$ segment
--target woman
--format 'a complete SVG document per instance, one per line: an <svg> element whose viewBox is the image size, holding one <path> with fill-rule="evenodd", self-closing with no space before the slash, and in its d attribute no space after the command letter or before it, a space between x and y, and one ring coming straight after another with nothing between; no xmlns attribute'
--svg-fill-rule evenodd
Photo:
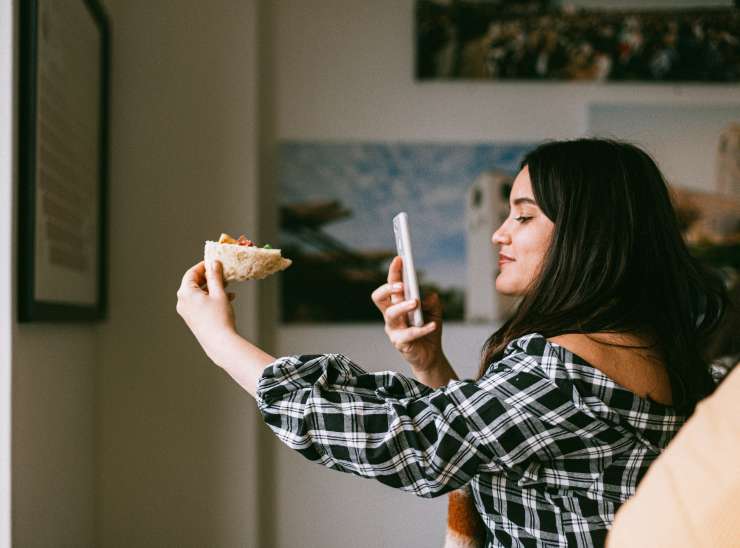
<svg viewBox="0 0 740 548"><path fill-rule="evenodd" d="M590 546L602 544L617 508L633 493L640 478L690 414L695 404L713 389L702 355L703 345L720 318L725 298L723 284L693 261L682 240L664 179L648 155L632 145L613 141L585 140L546 143L525 156L510 193L510 214L491 239L500 249L500 268L495 287L504 294L521 296L521 303L512 317L484 343L478 380L458 380L441 347L441 309L435 295L424 303L430 322L419 328L407 326L406 314L421 303L401 301L400 260L393 260L388 283L373 292L373 300L383 314L389 339L413 368L417 381L393 372L369 374L344 356L335 354L274 358L240 337L235 331L233 313L223 287L218 263L212 272L199 263L185 274L178 296L178 310L210 358L254 396L266 422L283 442L324 466L370 478L423 497L435 497L470 484L478 511L486 527L486 546Z"/></svg>

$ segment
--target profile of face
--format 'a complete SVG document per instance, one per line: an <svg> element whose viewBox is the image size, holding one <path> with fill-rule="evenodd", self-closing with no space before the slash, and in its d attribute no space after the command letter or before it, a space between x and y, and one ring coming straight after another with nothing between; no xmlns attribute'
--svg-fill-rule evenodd
<svg viewBox="0 0 740 548"><path fill-rule="evenodd" d="M535 201L528 169L526 165L515 178L509 198L510 211L508 217L492 236L493 244L499 246L499 272L495 284L497 291L506 295L519 296L524 295L537 275L551 241L554 230L554 224L540 209Z"/></svg>

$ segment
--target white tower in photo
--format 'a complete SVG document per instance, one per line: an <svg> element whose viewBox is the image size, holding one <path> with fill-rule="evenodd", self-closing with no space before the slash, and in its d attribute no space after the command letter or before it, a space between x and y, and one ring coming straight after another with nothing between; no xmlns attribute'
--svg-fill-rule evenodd
<svg viewBox="0 0 740 548"><path fill-rule="evenodd" d="M716 190L722 194L730 195L736 198L740 198L740 123L732 123L721 132L717 157L716 186Z"/></svg>
<svg viewBox="0 0 740 548"><path fill-rule="evenodd" d="M516 299L501 295L495 290L495 279L498 273L498 246L493 245L491 239L493 233L508 216L508 197L513 181L511 176L502 172L484 172L473 182L466 195L465 219L466 227L467 282L465 298L465 320L472 322L497 322L505 318L515 304Z"/></svg>

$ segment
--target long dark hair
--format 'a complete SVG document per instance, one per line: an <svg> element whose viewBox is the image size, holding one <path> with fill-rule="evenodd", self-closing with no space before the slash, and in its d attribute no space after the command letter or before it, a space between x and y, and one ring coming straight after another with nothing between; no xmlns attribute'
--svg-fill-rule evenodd
<svg viewBox="0 0 740 548"><path fill-rule="evenodd" d="M605 332L638 335L651 341L650 345L664 361L671 382L673 406L691 411L696 402L711 392L713 385L703 353L709 336L721 319L727 300L725 287L720 277L693 258L684 242L665 180L652 158L637 146L625 142L601 139L580 139L544 143L526 155L520 165L528 167L535 200L542 211L555 224L551 244L545 256L539 273L511 318L487 340L483 348L480 375L484 373L490 363L501 357L507 344L516 338L534 331L550 338L561 334Z"/></svg>

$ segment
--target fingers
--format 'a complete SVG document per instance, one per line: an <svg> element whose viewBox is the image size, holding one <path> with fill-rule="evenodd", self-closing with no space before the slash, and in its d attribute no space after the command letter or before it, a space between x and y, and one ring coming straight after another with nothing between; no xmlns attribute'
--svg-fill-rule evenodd
<svg viewBox="0 0 740 548"><path fill-rule="evenodd" d="M183 277L181 286L196 287L205 281L205 261L201 261L186 271Z"/></svg>
<svg viewBox="0 0 740 548"><path fill-rule="evenodd" d="M403 284L399 282L391 284L384 284L373 291L371 295L371 299L378 309L383 313L392 303L392 295L396 295L400 297L395 302L401 302L403 294Z"/></svg>
<svg viewBox="0 0 740 548"><path fill-rule="evenodd" d="M195 289L200 289L201 285L205 283L205 264L203 260L186 271L182 279L180 288L180 292L184 292Z"/></svg>
<svg viewBox="0 0 740 548"><path fill-rule="evenodd" d="M178 291L178 297L181 295L186 295L194 291L211 295L225 295L224 288L229 284L223 281L222 272L222 266L220 261L215 261L216 272L210 271L206 267L205 262L201 261L186 271L182 279L181 285ZM229 299L233 300L235 296Z"/></svg>
<svg viewBox="0 0 740 548"><path fill-rule="evenodd" d="M408 327L408 313L414 310L419 305L418 300L414 299L413 300L403 301L397 304L392 305L387 308L384 314L387 328L394 329L404 328Z"/></svg>
<svg viewBox="0 0 740 548"><path fill-rule="evenodd" d="M209 295L217 297L224 296L225 294L223 277L222 276L222 265L220 261L215 260L206 267L206 279L208 287L208 291Z"/></svg>
<svg viewBox="0 0 740 548"><path fill-rule="evenodd" d="M202 289L208 292L207 289L207 282L205 282L200 285L200 289ZM223 286L225 288L227 288L229 283L228 281L224 281Z"/></svg>
<svg viewBox="0 0 740 548"><path fill-rule="evenodd" d="M390 264L389 269L387 280L388 284L402 283L403 278L402 274L403 270L403 262L401 256L396 256ZM403 299L398 296L391 294L391 303L394 304L399 302Z"/></svg>
<svg viewBox="0 0 740 548"><path fill-rule="evenodd" d="M418 301L411 300L405 301L403 294L403 283L398 282L393 284L385 284L379 287L370 295L373 302L383 315L386 322L392 328L406 327L408 322L406 314L416 308ZM426 315L433 319L438 320L442 319L442 308L441 301L437 293L428 293L423 299L421 304L422 310Z"/></svg>
<svg viewBox="0 0 740 548"><path fill-rule="evenodd" d="M437 326L436 322L430 322L420 327L410 327L405 329L393 331L389 333L389 337L393 345L399 350L403 351L408 344L418 339L428 335L434 332Z"/></svg>
<svg viewBox="0 0 740 548"><path fill-rule="evenodd" d="M396 256L390 263L387 279L387 283L377 288L371 295L371 299L378 309L383 313L390 305L401 302L403 298L402 267L402 260L400 256Z"/></svg>

